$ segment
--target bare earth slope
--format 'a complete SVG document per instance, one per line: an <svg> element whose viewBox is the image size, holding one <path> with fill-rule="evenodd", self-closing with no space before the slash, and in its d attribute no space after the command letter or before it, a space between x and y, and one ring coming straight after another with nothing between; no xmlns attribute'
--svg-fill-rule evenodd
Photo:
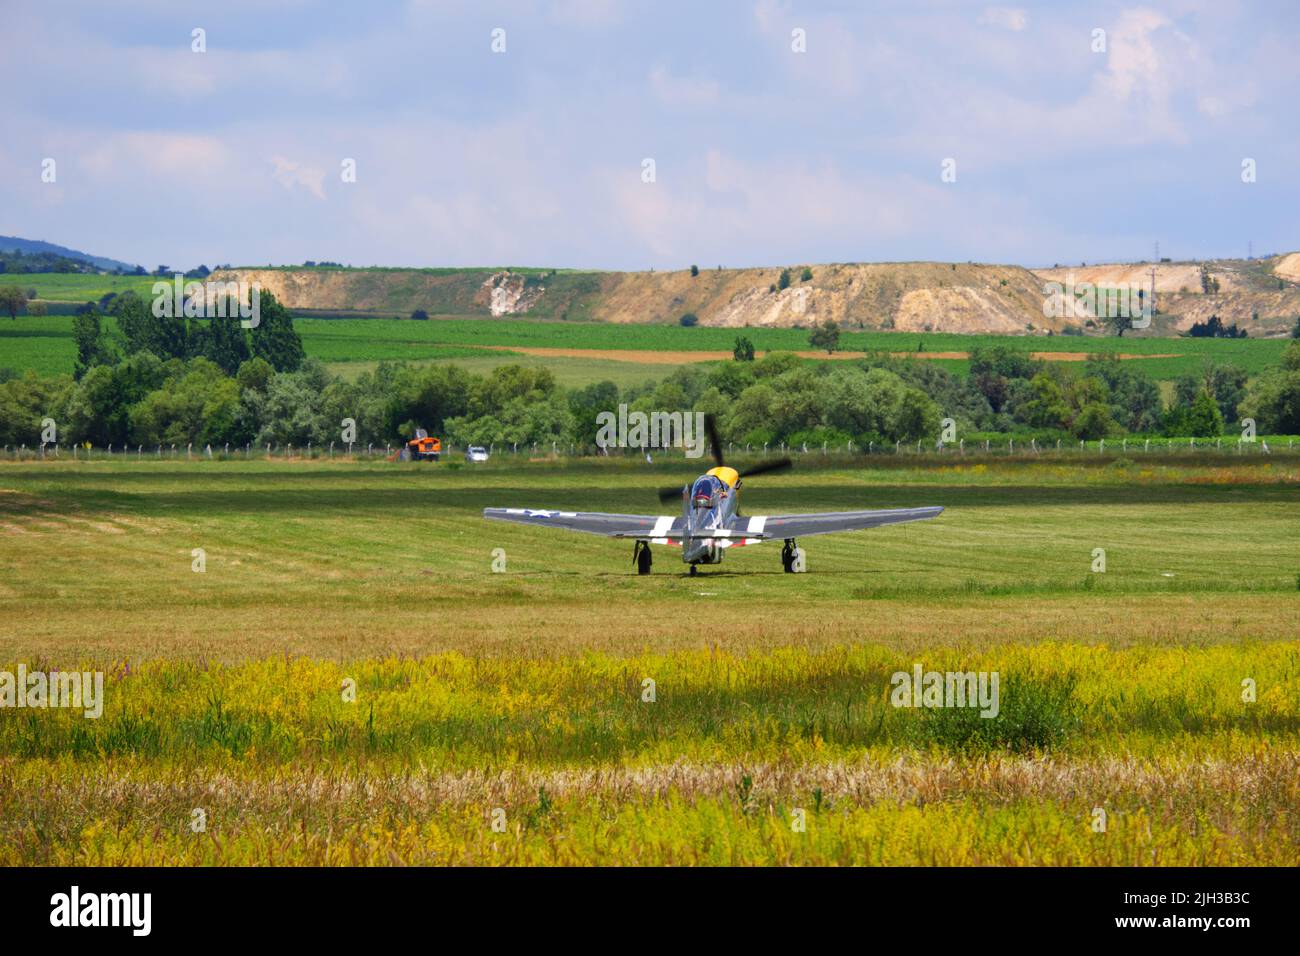
<svg viewBox="0 0 1300 956"><path fill-rule="evenodd" d="M558 272L550 270L303 269L240 269L214 274L214 278L258 282L292 309L405 315L419 308L431 314L499 316L526 314L543 318L590 319L617 323L677 322L684 313L695 313L701 325L724 327L804 327L830 318L846 328L975 333L1034 334L1059 333L1078 320L1044 316L1045 283L1073 281L1111 288L1127 283L1150 288L1152 264L1106 264L1037 270L1005 265L916 262L788 265L789 287L779 288L783 267L657 272ZM1213 315L1246 327L1253 336L1285 334L1300 313L1300 253L1265 259L1156 264L1155 284L1160 318L1151 332L1173 334ZM1218 284L1217 291L1203 292L1202 267ZM812 279L802 279L805 267L812 271Z"/></svg>
<svg viewBox="0 0 1300 956"><path fill-rule="evenodd" d="M1288 334L1300 315L1300 252L1265 259L1121 264L1101 264L1038 270L1036 274L1045 280L1064 284L1070 278L1076 283L1090 282L1099 287L1116 287L1123 283L1136 283L1145 290L1151 288L1153 267L1158 309L1168 321L1160 324L1168 332L1182 332L1216 314L1226 324L1235 323L1247 329L1253 338ZM1202 268L1218 284L1217 291L1203 291Z"/></svg>

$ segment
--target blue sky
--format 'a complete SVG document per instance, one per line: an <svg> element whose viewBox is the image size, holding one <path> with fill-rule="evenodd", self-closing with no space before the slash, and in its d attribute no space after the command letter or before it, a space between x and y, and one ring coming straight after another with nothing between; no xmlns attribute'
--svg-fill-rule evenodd
<svg viewBox="0 0 1300 956"><path fill-rule="evenodd" d="M535 2L125 3L2 0L9 82L0 148L0 234L43 239L153 267L336 260L356 265L526 265L634 269L922 259L1043 264L1148 258L1154 250L1181 259L1300 249L1300 4L1214 2L1062 4L729 2L703 3L539 0ZM191 51L193 29L206 30L206 53ZM1255 160L1256 182L1241 182L1244 159ZM341 179L344 159L356 160L356 182ZM56 182L41 182L45 159L55 160ZM944 160L955 160L956 181L941 181ZM497 28L505 30L505 52L491 50ZM654 159L655 182L642 181L646 158ZM1094 53L1095 30L1104 30L1106 50Z"/></svg>

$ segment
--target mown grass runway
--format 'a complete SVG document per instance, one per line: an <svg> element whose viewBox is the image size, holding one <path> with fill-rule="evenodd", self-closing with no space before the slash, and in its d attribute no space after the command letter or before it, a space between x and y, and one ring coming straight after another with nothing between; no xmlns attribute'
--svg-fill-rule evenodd
<svg viewBox="0 0 1300 956"><path fill-rule="evenodd" d="M65 710L0 710L0 863L1229 863L1300 863L1300 557L1300 460L1186 455L1134 461L894 459L834 463L754 480L742 495L746 513L945 504L938 521L807 541L809 574L782 575L775 545L732 550L723 565L690 579L671 549L657 548L654 575L637 578L627 543L482 521L483 506L516 505L656 513L655 487L694 474L694 463L496 461L482 468L338 461L0 462L0 669L94 667L106 670L104 716L92 721ZM995 721L890 705L890 675L919 663L930 670L999 671L1003 708ZM1095 548L1106 550L1106 573L1092 573ZM194 548L204 549L206 571L193 572ZM493 573L494 549L505 551L505 572Z"/></svg>

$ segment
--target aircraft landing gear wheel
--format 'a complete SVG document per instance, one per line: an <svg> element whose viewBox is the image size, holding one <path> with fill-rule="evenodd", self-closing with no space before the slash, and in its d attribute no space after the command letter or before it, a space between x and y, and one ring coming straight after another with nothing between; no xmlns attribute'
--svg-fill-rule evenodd
<svg viewBox="0 0 1300 956"><path fill-rule="evenodd" d="M794 539L785 539L781 555L781 559L783 570L787 573L796 573L796 567L795 566L797 554L797 547Z"/></svg>
<svg viewBox="0 0 1300 956"><path fill-rule="evenodd" d="M698 567L694 564L689 565L689 576L697 576Z"/></svg>
<svg viewBox="0 0 1300 956"><path fill-rule="evenodd" d="M651 572L652 562L651 552L648 543L637 541L634 547L634 560L639 575L647 575Z"/></svg>

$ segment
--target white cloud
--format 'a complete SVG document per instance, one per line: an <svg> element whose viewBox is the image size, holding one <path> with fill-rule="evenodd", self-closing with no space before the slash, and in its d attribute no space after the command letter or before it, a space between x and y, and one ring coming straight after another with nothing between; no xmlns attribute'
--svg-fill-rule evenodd
<svg viewBox="0 0 1300 956"><path fill-rule="evenodd" d="M78 131L69 131L63 136L59 151L72 165L100 188L132 183L143 173L156 184L161 180L193 186L204 184L229 171L232 151L219 137L205 134L130 131L100 136Z"/></svg>
<svg viewBox="0 0 1300 956"><path fill-rule="evenodd" d="M766 34L772 34L783 28L790 29L784 25L790 14L790 9L789 5L778 0L758 0L754 7L753 13L760 31Z"/></svg>
<svg viewBox="0 0 1300 956"><path fill-rule="evenodd" d="M301 186L321 201L326 199L324 188L325 171L319 168L308 166L282 156L274 156L270 158L274 166L273 177L286 188L291 190L296 186Z"/></svg>
<svg viewBox="0 0 1300 956"><path fill-rule="evenodd" d="M1290 169L1298 152L1289 117L1300 87L1295 18L1276 17L1262 34L1258 7L1227 5L1114 6L1085 17L1048 5L862 9L856 4L752 0L744 23L718 9L668 1L642 10L601 0L444 0L330 17L276 18L241 0L207 22L209 53L189 53L188 28L152 27L148 12L109 13L84 2L76 17L55 17L38 0L6 0L6 26L23 41L12 49L12 72L25 78L7 102L8 139L0 145L0 232L39 235L119 258L151 262L340 260L364 264L468 264L492 261L619 268L713 260L729 264L824 258L1044 255L1065 260L1083 235L1099 249L1154 220L1152 181L1185 195L1209 181L1225 147ZM1187 221L1183 247L1198 248L1229 229L1290 236L1294 177L1260 185L1285 191L1256 208L1236 207L1247 224ZM1052 201L1074 187L1132 214L1085 223L1053 220ZM489 56L485 30L498 22L511 29L511 57ZM939 160L957 157L961 180L951 189L938 183ZM39 157L59 161L58 187L39 184ZM657 185L641 184L638 163L647 154L659 160ZM358 159L358 182L337 180L342 157ZM1088 49L1093 26L1107 29L1109 52ZM790 51L790 29L807 29L808 53ZM240 212L256 205L263 228L250 230Z"/></svg>
<svg viewBox="0 0 1300 956"><path fill-rule="evenodd" d="M1170 20L1161 13L1147 9L1133 9L1124 12L1109 33L1106 71L1094 86L1093 99L1114 108L1110 114L1117 121L1126 120L1125 128L1139 135L1144 130L1154 137L1174 142L1185 142L1186 134L1174 108L1174 97L1194 84L1197 75L1186 67L1198 52L1185 34L1170 28Z"/></svg>
<svg viewBox="0 0 1300 956"><path fill-rule="evenodd" d="M1109 33L1106 75L1103 82L1107 90L1118 99L1126 99L1135 94L1145 92L1156 95L1164 95L1169 85L1170 78L1163 68L1162 59L1152 36L1158 30L1169 25L1169 20L1162 13L1146 9L1126 10Z"/></svg>
<svg viewBox="0 0 1300 956"><path fill-rule="evenodd" d="M748 265L803 260L817 253L824 259L899 258L899 248L917 249L939 221L956 237L973 233L1011 240L1025 209L1000 205L997 199L968 190L961 194L940 185L909 177L850 173L829 159L810 163L799 160L754 161L711 147L678 176L647 185L616 170L605 170L599 178L618 232L643 245L649 260L672 263L698 259Z"/></svg>
<svg viewBox="0 0 1300 956"><path fill-rule="evenodd" d="M994 26L1016 32L1024 31L1028 25L1028 15L1025 9L1002 6L991 6L984 9L980 15L978 22L982 25Z"/></svg>
<svg viewBox="0 0 1300 956"><path fill-rule="evenodd" d="M714 105L719 101L719 85L711 79L677 77L661 66L656 66L650 71L649 78L651 87L659 99L670 106L695 107Z"/></svg>
<svg viewBox="0 0 1300 956"><path fill-rule="evenodd" d="M620 20L622 12L618 3L613 0L553 0L550 9L550 16L554 21L585 27L607 26Z"/></svg>
<svg viewBox="0 0 1300 956"><path fill-rule="evenodd" d="M803 8L795 10L781 0L757 0L753 12L757 29L771 40L769 55L780 70L794 82L805 84L820 92L841 98L857 97L864 91L864 83L874 70L873 46L878 30L874 22L867 29L862 22L840 14L826 14ZM797 27L805 31L806 53L794 54L791 49L792 30Z"/></svg>

